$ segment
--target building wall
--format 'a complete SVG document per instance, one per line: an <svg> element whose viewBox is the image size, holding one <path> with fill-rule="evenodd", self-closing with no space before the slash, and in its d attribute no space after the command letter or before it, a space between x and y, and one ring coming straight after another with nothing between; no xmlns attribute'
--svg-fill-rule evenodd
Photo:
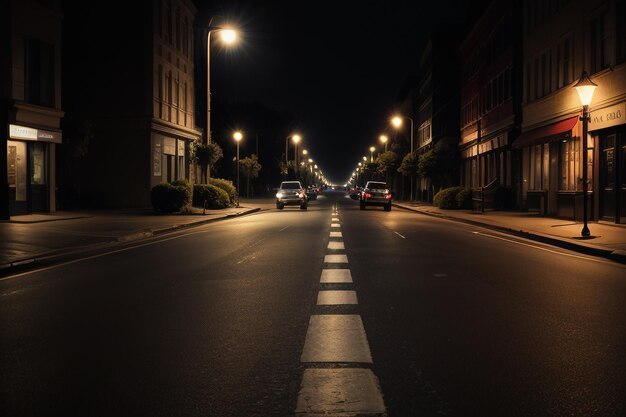
<svg viewBox="0 0 626 417"><path fill-rule="evenodd" d="M60 124L64 114L61 108L61 31L62 17L58 1L40 2L24 0L20 1L6 1L2 3L2 15L8 18L5 28L9 31L3 35L2 63L2 119L1 156L3 174L1 178L2 198L0 213L4 219L13 214L21 214L36 211L56 211L56 147L62 140Z"/></svg>
<svg viewBox="0 0 626 417"><path fill-rule="evenodd" d="M604 168L600 156L600 136L610 129L616 129L621 133L626 122L621 115L626 102L626 41L621 23L625 9L624 1L606 0L581 1L575 0L545 3L534 0L525 0L524 5L524 75L523 133L537 132L568 119L577 118L581 113L581 103L574 87L583 71L587 71L593 81L598 85L590 107L591 112L588 171L592 218L599 218L600 200L599 186ZM582 219L582 177L584 168L582 164L582 123L577 122L572 129L540 138L528 146L523 146L523 179L522 197L526 208L561 217Z"/></svg>

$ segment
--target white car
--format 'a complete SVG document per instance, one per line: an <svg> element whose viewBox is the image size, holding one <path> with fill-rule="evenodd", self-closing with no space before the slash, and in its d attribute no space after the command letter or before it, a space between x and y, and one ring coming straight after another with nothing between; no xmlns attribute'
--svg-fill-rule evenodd
<svg viewBox="0 0 626 417"><path fill-rule="evenodd" d="M276 208L282 210L285 205L299 205L301 210L307 210L308 198L306 192L299 181L283 181L276 195Z"/></svg>

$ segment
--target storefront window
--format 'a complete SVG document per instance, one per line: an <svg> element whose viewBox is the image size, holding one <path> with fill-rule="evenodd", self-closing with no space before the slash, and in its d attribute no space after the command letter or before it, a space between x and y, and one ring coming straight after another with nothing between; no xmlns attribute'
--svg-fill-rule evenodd
<svg viewBox="0 0 626 417"><path fill-rule="evenodd" d="M46 184L45 154L45 144L41 143L32 143L31 159L31 184L36 185L42 185Z"/></svg>
<svg viewBox="0 0 626 417"><path fill-rule="evenodd" d="M581 157L580 152L580 141L578 137L572 137L561 140L559 148L559 167L560 171L559 180L559 191L571 191L582 190L582 174L580 170L580 161Z"/></svg>
<svg viewBox="0 0 626 417"><path fill-rule="evenodd" d="M8 160L8 180L10 189L14 190L15 194L15 201L26 201L27 197L27 182L26 143L19 141L9 141L7 142Z"/></svg>

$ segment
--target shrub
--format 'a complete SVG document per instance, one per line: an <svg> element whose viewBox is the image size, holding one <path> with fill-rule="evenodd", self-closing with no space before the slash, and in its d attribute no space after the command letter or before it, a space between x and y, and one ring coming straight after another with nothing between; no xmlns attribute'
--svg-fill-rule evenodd
<svg viewBox="0 0 626 417"><path fill-rule="evenodd" d="M434 197L433 201L435 205L442 209L454 209L458 208L456 197L459 192L464 189L462 187L452 187L441 190Z"/></svg>
<svg viewBox="0 0 626 417"><path fill-rule="evenodd" d="M151 199L153 207L156 211L169 212L169 213L182 211L181 210L190 204L191 194L188 187L181 185L173 185L169 183L162 183L153 187L151 191Z"/></svg>
<svg viewBox="0 0 626 417"><path fill-rule="evenodd" d="M236 189L232 181L224 179L218 178L210 178L208 181L209 184L220 188L226 192L229 198L229 202L231 205L235 203L236 193Z"/></svg>
<svg viewBox="0 0 626 417"><path fill-rule="evenodd" d="M229 206L229 195L222 189L210 184L196 184L193 188L193 206L203 208L206 200L206 208L213 209L222 209Z"/></svg>
<svg viewBox="0 0 626 417"><path fill-rule="evenodd" d="M187 202L184 206L188 206L191 205L192 196L193 192L193 184L185 179L179 179L172 181L170 184L176 187L180 187L184 188Z"/></svg>
<svg viewBox="0 0 626 417"><path fill-rule="evenodd" d="M471 209L472 207L472 190L468 188L463 188L463 189L459 191L455 198L457 203L457 207L460 209Z"/></svg>

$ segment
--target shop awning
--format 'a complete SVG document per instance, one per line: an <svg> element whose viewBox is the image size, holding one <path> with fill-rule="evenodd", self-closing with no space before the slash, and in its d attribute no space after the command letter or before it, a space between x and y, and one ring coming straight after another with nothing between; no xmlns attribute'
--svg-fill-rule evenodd
<svg viewBox="0 0 626 417"><path fill-rule="evenodd" d="M512 146L517 149L548 142L560 139L559 135L561 135L572 130L580 118L577 116L568 119L532 130L521 134L514 142Z"/></svg>

